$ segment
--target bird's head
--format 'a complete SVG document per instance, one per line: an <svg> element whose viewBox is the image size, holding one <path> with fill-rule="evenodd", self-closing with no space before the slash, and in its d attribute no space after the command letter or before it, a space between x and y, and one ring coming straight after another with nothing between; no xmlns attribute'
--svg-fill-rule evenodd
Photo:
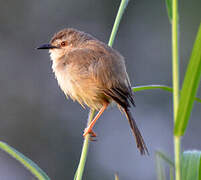
<svg viewBox="0 0 201 180"><path fill-rule="evenodd" d="M88 40L92 38L91 36L83 32L76 30L77 29L67 28L69 29L64 29L56 33L52 38L49 44L44 44L36 49L48 49L52 60L59 58L63 56L74 48L76 48L83 43Z"/></svg>

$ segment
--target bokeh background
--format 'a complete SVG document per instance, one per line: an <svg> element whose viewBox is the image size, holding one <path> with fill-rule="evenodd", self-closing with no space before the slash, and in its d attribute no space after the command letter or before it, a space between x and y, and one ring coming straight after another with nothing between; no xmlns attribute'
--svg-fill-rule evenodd
<svg viewBox="0 0 201 180"><path fill-rule="evenodd" d="M92 34L107 43L120 2L120 0L84 0L42 0L20 0L16 1L10 0L0 0L0 126L0 140L6 142L33 160L54 180L65 180L73 178L79 159L83 140L82 136L88 114L88 109L83 109L79 104L65 98L58 86L51 69L51 64L48 52L44 51L36 51L36 47L49 41L52 35L57 31L66 27L73 27ZM91 180L103 180L114 179L114 173L118 171L120 180L152 180L156 179L154 151L161 150L173 157L173 148L172 97L170 93L157 90L136 93L136 107L133 112L150 152L150 156L141 156L137 149L126 119L116 107L109 108L100 119L94 128L98 135L98 141L91 143L85 171L84 179ZM129 4L121 23L114 46L125 58L132 85L159 84L171 85L171 26L168 19L164 0L147 1L133 0ZM200 21L201 13L201 1L195 0L184 0L179 2L180 24L180 67L181 73L180 80L182 81ZM34 179L32 175L17 162L4 153L0 151L0 180L21 180ZM189 126L182 142L182 149L201 149L200 136L201 117L200 104L195 103ZM201 96L200 89L197 96Z"/></svg>

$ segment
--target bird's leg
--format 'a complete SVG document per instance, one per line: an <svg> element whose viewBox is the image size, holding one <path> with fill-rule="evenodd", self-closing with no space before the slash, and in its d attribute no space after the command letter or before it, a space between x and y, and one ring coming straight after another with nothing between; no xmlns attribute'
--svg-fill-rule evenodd
<svg viewBox="0 0 201 180"><path fill-rule="evenodd" d="M105 103L101 109L99 111L95 117L91 122L89 125L85 130L83 135L84 137L88 134L90 134L95 137L96 137L96 135L93 131L92 129L96 122L99 118L103 112L104 112L108 105L108 103Z"/></svg>

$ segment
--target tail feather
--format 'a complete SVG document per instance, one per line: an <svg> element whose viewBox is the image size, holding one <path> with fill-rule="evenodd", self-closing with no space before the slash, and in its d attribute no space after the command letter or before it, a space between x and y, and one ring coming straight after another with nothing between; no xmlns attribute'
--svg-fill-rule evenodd
<svg viewBox="0 0 201 180"><path fill-rule="evenodd" d="M131 112L130 112L129 108L124 108L124 111L128 120L134 136L136 140L137 147L139 150L141 154L141 155L145 155L146 152L149 156L149 153L145 143L141 134L133 117L132 116Z"/></svg>
<svg viewBox="0 0 201 180"><path fill-rule="evenodd" d="M142 136L132 115L129 109L130 106L129 101L135 106L133 95L130 87L120 86L116 86L118 87L113 87L104 91L104 94L116 102L119 107L119 109L124 111L126 115L128 120L134 136L136 140L137 147L142 155L146 154L145 153L149 154L148 150Z"/></svg>

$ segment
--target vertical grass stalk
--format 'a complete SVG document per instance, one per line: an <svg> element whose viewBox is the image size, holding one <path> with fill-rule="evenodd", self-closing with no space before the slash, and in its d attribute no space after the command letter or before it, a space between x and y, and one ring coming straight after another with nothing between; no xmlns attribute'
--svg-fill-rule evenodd
<svg viewBox="0 0 201 180"><path fill-rule="evenodd" d="M81 155L80 160L77 171L76 171L74 179L77 180L82 180L82 178L86 161L87 155L89 144L89 135L87 135L84 140ZM129 1L130 0L122 0L116 17L113 27L108 44L110 46L112 46L117 33L120 22L126 7ZM91 109L89 113L88 124L92 121L93 118L95 113L95 110Z"/></svg>
<svg viewBox="0 0 201 180"><path fill-rule="evenodd" d="M127 5L129 1L130 0L122 0L120 5L119 8L115 21L113 27L109 40L108 45L112 47L114 40L116 36L116 34L118 30L120 22L126 7L127 7Z"/></svg>
<svg viewBox="0 0 201 180"><path fill-rule="evenodd" d="M179 164L181 164L180 161L181 160L180 155L181 154L180 151L181 140L180 136L174 136L174 148L175 164L175 180L181 180L181 168L180 170L181 165Z"/></svg>
<svg viewBox="0 0 201 180"><path fill-rule="evenodd" d="M75 179L77 180L81 180L83 175L85 165L88 151L89 143L89 136L91 135L88 135L90 134L86 135L83 145L81 155L80 160L77 171L75 176L77 177ZM95 110L91 109L89 113L87 126L89 125L93 118L95 113Z"/></svg>
<svg viewBox="0 0 201 180"><path fill-rule="evenodd" d="M179 54L178 41L178 4L177 0L173 0L172 3L172 74L173 92L173 102L174 120L174 124L176 120L176 119L179 102L179 59L178 52ZM180 136L174 136L174 147L175 165L175 180L179 180L181 179L180 166Z"/></svg>

